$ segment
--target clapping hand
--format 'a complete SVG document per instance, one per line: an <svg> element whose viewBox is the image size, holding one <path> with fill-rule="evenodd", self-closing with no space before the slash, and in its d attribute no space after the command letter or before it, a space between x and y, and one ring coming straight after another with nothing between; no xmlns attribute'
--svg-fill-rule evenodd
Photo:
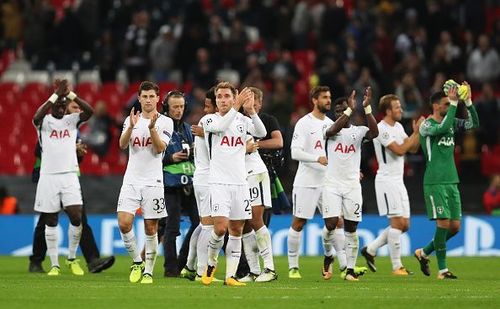
<svg viewBox="0 0 500 309"><path fill-rule="evenodd" d="M249 99L250 101L253 96L253 94L252 92L249 88L245 87L241 92L236 95L235 101L233 107L238 111Z"/></svg>
<svg viewBox="0 0 500 309"><path fill-rule="evenodd" d="M350 110L354 110L356 105L356 101L355 97L356 93L355 90L353 90L347 100L348 107L352 109Z"/></svg>
<svg viewBox="0 0 500 309"><path fill-rule="evenodd" d="M135 112L135 108L133 106L132 108L129 115L130 127L133 128L134 128L137 123L138 123L140 115L140 113L139 111Z"/></svg>
<svg viewBox="0 0 500 309"><path fill-rule="evenodd" d="M159 117L159 113L155 113L152 117L148 126L148 127L150 130L154 128L157 120Z"/></svg>
<svg viewBox="0 0 500 309"><path fill-rule="evenodd" d="M369 86L365 89L365 93L363 99L363 107L366 107L370 105L372 96L372 90L370 86Z"/></svg>

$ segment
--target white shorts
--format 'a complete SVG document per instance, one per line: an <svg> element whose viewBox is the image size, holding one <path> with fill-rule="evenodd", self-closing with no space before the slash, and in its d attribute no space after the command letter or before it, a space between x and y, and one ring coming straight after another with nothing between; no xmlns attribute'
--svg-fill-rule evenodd
<svg viewBox="0 0 500 309"><path fill-rule="evenodd" d="M194 193L197 204L198 212L200 217L207 217L211 215L210 204L210 186L208 185L199 185L193 184L194 189Z"/></svg>
<svg viewBox="0 0 500 309"><path fill-rule="evenodd" d="M76 172L69 172L71 173L49 174L41 174L37 186L34 210L38 212L47 213L58 213L61 209L61 203L63 207L75 205L83 205L80 183Z"/></svg>
<svg viewBox="0 0 500 309"><path fill-rule="evenodd" d="M362 222L362 197L361 186L359 183L356 187L344 188L340 188L336 186L329 185L325 185L323 192L323 197L324 211L328 213L329 216L333 217L337 217L341 216L347 220L358 222Z"/></svg>
<svg viewBox="0 0 500 309"><path fill-rule="evenodd" d="M210 198L211 216L213 217L217 216L226 217L232 220L246 220L251 219L252 215L250 203L249 191L247 185L212 184L210 186Z"/></svg>
<svg viewBox="0 0 500 309"><path fill-rule="evenodd" d="M164 194L164 187L147 186L139 185L123 184L120 191L117 208L117 212L126 212L135 215L138 208L140 207L143 215L143 219L159 219L167 216Z"/></svg>
<svg viewBox="0 0 500 309"><path fill-rule="evenodd" d="M257 174L248 176L247 180L249 189L251 206L263 206L266 208L272 208L271 197L270 180L268 172L264 172Z"/></svg>
<svg viewBox="0 0 500 309"><path fill-rule="evenodd" d="M322 209L322 187L293 187L292 195L293 201L293 215L298 218L307 219L312 219L314 216L316 208L318 208L322 214L321 207Z"/></svg>
<svg viewBox="0 0 500 309"><path fill-rule="evenodd" d="M375 179L375 186L377 202L379 213L380 216L395 217L399 217L410 218L410 207L408 194L405 186L403 182L387 181L382 180L382 181Z"/></svg>

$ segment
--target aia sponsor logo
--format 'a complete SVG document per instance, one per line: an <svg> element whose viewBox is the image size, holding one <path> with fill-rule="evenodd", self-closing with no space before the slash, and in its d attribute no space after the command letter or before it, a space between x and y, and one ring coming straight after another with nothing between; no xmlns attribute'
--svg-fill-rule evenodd
<svg viewBox="0 0 500 309"><path fill-rule="evenodd" d="M348 145L340 143L338 143L335 148L334 151L335 152L345 153L356 152L354 145Z"/></svg>
<svg viewBox="0 0 500 309"><path fill-rule="evenodd" d="M229 136L223 136L220 143L220 146L226 146L230 147L245 146L241 137Z"/></svg>
<svg viewBox="0 0 500 309"><path fill-rule="evenodd" d="M49 136L49 138L58 139L66 138L70 138L70 134L68 129L64 129L66 130L52 130Z"/></svg>
<svg viewBox="0 0 500 309"><path fill-rule="evenodd" d="M152 144L152 140L151 137L134 137L132 141L132 147L147 147Z"/></svg>

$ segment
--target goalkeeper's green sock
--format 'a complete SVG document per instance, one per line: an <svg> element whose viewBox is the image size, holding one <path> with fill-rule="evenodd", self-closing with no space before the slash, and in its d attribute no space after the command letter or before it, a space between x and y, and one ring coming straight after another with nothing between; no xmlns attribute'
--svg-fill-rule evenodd
<svg viewBox="0 0 500 309"><path fill-rule="evenodd" d="M434 243L439 270L447 269L446 264L446 241L448 230L444 228L437 227L436 230L434 238Z"/></svg>
<svg viewBox="0 0 500 309"><path fill-rule="evenodd" d="M434 240L433 238L424 248L423 246L423 251L426 257L433 253L435 249L434 243ZM458 233L451 234L448 229L447 231L446 238L446 242L457 234Z"/></svg>

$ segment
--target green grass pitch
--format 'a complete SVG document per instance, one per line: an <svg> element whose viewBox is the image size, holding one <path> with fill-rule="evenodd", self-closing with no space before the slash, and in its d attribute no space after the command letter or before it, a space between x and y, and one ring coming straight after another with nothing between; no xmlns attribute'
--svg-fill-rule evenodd
<svg viewBox="0 0 500 309"><path fill-rule="evenodd" d="M300 257L302 279L297 280L287 279L287 257L279 257L275 259L279 277L277 281L259 284L255 283L249 284L245 287L228 287L215 283L207 288L198 282L191 282L185 279L164 278L162 269L163 257L159 257L156 264L154 281L153 285L132 284L128 282L130 258L124 256L118 257L114 266L105 272L98 274L86 274L82 277L72 276L64 265L64 260L61 256L62 275L58 277L49 277L44 274L28 274L28 257L16 257L0 256L0 303L2 308L175 308L256 308L372 308L446 308L450 309L473 308L500 308L500 257L471 257L449 258L448 264L450 268L460 279L453 281L441 281L436 279L436 262L434 257L431 264L432 275L426 278L420 271L413 257L405 257L402 262L416 274L405 278L390 275L390 262L388 258L377 258L378 273L369 272L358 282L346 282L340 279L336 264L334 278L325 282L320 275L322 257ZM225 270L222 257L216 277L222 278ZM358 260L358 265L365 265L361 255ZM47 260L43 268L48 269Z"/></svg>

